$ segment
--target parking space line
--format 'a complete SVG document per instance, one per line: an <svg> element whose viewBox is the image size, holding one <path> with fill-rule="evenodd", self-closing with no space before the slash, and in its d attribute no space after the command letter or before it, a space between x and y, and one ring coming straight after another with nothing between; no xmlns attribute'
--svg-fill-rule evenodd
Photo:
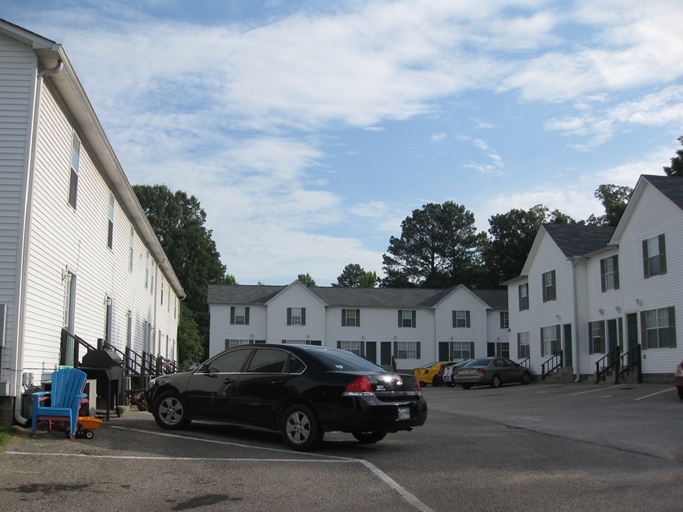
<svg viewBox="0 0 683 512"><path fill-rule="evenodd" d="M307 458L293 459L223 458L211 457L178 457L156 456L128 456L98 455L78 453L54 453L6 451L7 454L19 455L74 457L134 460L216 461L261 462L267 462L274 463L278 462L351 463L360 463L397 493L409 504L420 512L435 512L381 470L366 460L320 454L311 454L301 453L300 455ZM116 426L112 426L111 428L153 435L225 445L290 454L292 451L254 446L230 442L206 439L189 436L183 436L167 433L128 428Z"/></svg>
<svg viewBox="0 0 683 512"><path fill-rule="evenodd" d="M615 385L606 387L602 387L595 389L570 394L570 396L575 396L592 393L595 392L601 392L606 390L620 387L624 385L625 384L617 384L619 385Z"/></svg>
<svg viewBox="0 0 683 512"><path fill-rule="evenodd" d="M633 400L636 401L637 401L652 397L663 393L671 391L676 389L675 387L673 388L665 389L665 390L638 398L636 399Z"/></svg>

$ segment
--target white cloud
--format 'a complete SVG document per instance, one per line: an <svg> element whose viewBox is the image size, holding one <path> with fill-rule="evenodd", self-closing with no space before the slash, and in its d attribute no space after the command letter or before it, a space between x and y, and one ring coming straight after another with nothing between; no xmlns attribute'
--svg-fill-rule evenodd
<svg viewBox="0 0 683 512"><path fill-rule="evenodd" d="M441 133L437 133L432 135L429 139L433 142L440 142L446 139L447 138L447 134L442 132Z"/></svg>

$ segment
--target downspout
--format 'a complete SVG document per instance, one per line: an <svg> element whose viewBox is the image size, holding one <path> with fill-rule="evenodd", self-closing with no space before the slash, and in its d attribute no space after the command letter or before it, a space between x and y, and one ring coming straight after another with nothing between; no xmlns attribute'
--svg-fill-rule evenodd
<svg viewBox="0 0 683 512"><path fill-rule="evenodd" d="M63 61L59 58L56 66L42 71L36 77L32 108L33 112L32 126L30 132L27 172L24 194L24 210L22 216L20 232L20 244L22 257L19 262L20 267L17 272L18 280L17 288L18 296L16 315L17 319L15 334L15 352L14 356L15 380L15 405L14 416L17 423L25 426L32 420L22 417L22 397L20 391L23 385L23 360L24 350L23 335L25 327L26 287L26 275L28 263L32 198L32 191L35 168L36 143L42 86L44 78L57 74L63 69Z"/></svg>
<svg viewBox="0 0 683 512"><path fill-rule="evenodd" d="M572 263L573 298L574 307L573 308L573 317L572 321L574 326L572 339L573 365L575 378L574 379L574 383L579 383L580 381L579 361L578 338L578 299L576 275L576 267L580 259L578 258L573 258Z"/></svg>

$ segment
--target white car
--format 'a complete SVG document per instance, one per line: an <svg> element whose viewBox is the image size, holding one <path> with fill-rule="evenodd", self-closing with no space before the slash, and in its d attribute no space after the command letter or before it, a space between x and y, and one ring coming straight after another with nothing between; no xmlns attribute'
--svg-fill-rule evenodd
<svg viewBox="0 0 683 512"><path fill-rule="evenodd" d="M460 368L466 365L472 361L472 359L466 359L459 362L452 364L443 366L443 372L442 377L443 383L449 387L455 387L455 383L453 381L452 377L454 368Z"/></svg>

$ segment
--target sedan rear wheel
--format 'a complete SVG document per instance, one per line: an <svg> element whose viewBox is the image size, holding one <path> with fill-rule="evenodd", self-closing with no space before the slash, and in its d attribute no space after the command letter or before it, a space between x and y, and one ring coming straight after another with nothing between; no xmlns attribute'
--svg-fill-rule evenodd
<svg viewBox="0 0 683 512"><path fill-rule="evenodd" d="M153 410L154 417L157 423L161 428L171 430L179 430L185 428L190 422L185 408L180 396L174 392L165 392L156 401Z"/></svg>
<svg viewBox="0 0 683 512"><path fill-rule="evenodd" d="M472 384L466 383L464 384L462 384L462 388L466 390L470 389L472 386Z"/></svg>
<svg viewBox="0 0 683 512"><path fill-rule="evenodd" d="M388 432L360 432L356 431L351 434L362 444L370 444L378 442L385 438Z"/></svg>
<svg viewBox="0 0 683 512"><path fill-rule="evenodd" d="M530 372L526 371L525 371L522 377L521 383L524 385L526 385L530 383L531 381L531 377Z"/></svg>
<svg viewBox="0 0 683 512"><path fill-rule="evenodd" d="M490 386L493 388L497 388L501 386L502 384L502 382L500 376L496 374L494 374L491 379L491 381Z"/></svg>
<svg viewBox="0 0 683 512"><path fill-rule="evenodd" d="M306 451L314 449L322 440L324 433L314 413L308 406L301 404L295 404L288 408L283 415L283 420L281 426L281 435L285 443L292 449L298 451Z"/></svg>

